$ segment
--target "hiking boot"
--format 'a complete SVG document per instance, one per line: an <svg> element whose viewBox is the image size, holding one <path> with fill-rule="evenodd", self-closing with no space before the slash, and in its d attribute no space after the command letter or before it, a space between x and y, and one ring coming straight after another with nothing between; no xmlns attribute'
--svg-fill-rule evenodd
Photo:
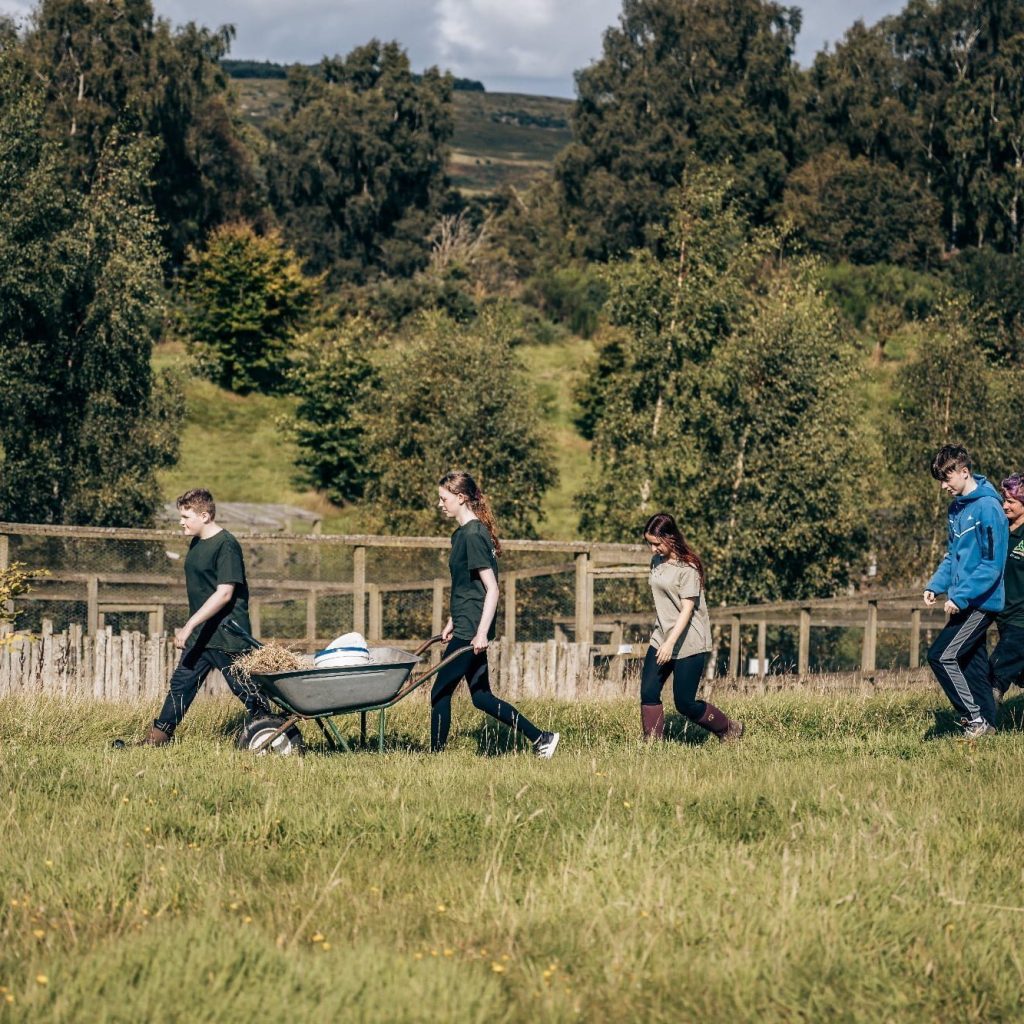
<svg viewBox="0 0 1024 1024"><path fill-rule="evenodd" d="M534 753L538 758L549 759L553 756L559 742L560 737L559 733L544 732L534 743Z"/></svg>
<svg viewBox="0 0 1024 1024"><path fill-rule="evenodd" d="M738 741L743 737L745 730L744 724L740 721L729 719L728 724L724 732L720 733L718 737L720 743L733 743Z"/></svg>
<svg viewBox="0 0 1024 1024"><path fill-rule="evenodd" d="M964 738L970 740L975 740L996 734L995 728L985 720L980 719L978 720L964 723Z"/></svg>
<svg viewBox="0 0 1024 1024"><path fill-rule="evenodd" d="M157 747L165 745L171 742L172 735L159 728L154 724L150 729L146 737L141 741L140 745L145 746Z"/></svg>

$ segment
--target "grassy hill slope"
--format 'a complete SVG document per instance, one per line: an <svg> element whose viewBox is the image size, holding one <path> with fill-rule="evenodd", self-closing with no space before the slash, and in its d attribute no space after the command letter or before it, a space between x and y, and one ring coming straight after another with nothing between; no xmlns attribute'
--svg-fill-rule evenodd
<svg viewBox="0 0 1024 1024"><path fill-rule="evenodd" d="M178 465L159 474L164 498L169 501L190 487L207 486L220 501L287 503L319 512L324 518L324 532L365 532L367 516L358 506L339 508L302 484L295 469L296 448L281 420L292 412L292 398L256 395L238 396L199 378L186 378L186 422ZM538 392L545 417L544 432L555 448L560 482L546 497L540 532L546 539L576 539L577 516L572 503L586 473L589 446L574 429L572 389L593 349L592 343L573 337L548 345L523 346L519 351ZM188 361L180 345L163 345L155 352L155 367L186 369Z"/></svg>
<svg viewBox="0 0 1024 1024"><path fill-rule="evenodd" d="M522 188L549 168L555 156L571 139L568 119L572 104L570 100L517 94L456 91L453 95L455 130L451 145L449 172L454 186L467 193L489 192L506 185ZM287 103L287 83L280 79L237 79L232 81L241 109L249 122L259 129L268 119L282 115Z"/></svg>

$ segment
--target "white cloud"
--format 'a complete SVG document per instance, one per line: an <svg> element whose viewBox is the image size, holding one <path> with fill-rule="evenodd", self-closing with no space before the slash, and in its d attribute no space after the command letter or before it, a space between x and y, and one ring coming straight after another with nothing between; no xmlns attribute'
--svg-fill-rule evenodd
<svg viewBox="0 0 1024 1024"><path fill-rule="evenodd" d="M231 22L237 28L233 57L311 62L326 54L343 54L372 38L396 39L406 48L416 69L436 64L460 76L483 80L489 89L572 95L572 74L600 56L604 30L618 21L622 0L286 0L155 0L157 13L177 24L192 21L212 27ZM798 41L798 58L807 65L826 40L835 42L858 16L869 23L904 6L900 0L806 0L803 30ZM29 0L0 0L0 12L25 18L35 5Z"/></svg>

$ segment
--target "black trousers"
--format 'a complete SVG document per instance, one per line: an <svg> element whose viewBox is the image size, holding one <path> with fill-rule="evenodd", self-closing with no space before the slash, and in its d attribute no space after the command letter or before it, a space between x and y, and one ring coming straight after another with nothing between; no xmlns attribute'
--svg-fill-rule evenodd
<svg viewBox="0 0 1024 1024"><path fill-rule="evenodd" d="M220 670L232 692L240 699L251 716L271 710L264 699L253 689L242 685L232 667L232 658L227 652L194 646L184 652L170 680L169 690L159 716L154 724L168 734L172 734L193 702L202 684L213 669Z"/></svg>
<svg viewBox="0 0 1024 1024"><path fill-rule="evenodd" d="M1021 684L1024 673L1024 627L1011 624L1000 624L999 629L999 641L990 656L990 685L1004 694L1013 683Z"/></svg>
<svg viewBox="0 0 1024 1024"><path fill-rule="evenodd" d="M928 660L935 675L955 710L970 722L982 719L993 725L996 719L996 706L992 695L989 673L989 659L986 644L986 632L994 617L991 613L975 609L968 609L952 615L929 649Z"/></svg>
<svg viewBox="0 0 1024 1024"><path fill-rule="evenodd" d="M441 670L433 685L431 693L431 750L436 752L444 749L449 735L451 720L451 699L461 680L466 679L474 706L512 729L519 731L532 743L543 734L511 704L498 700L490 690L486 651L477 654L470 651ZM445 657L469 643L466 639L452 638L444 652Z"/></svg>
<svg viewBox="0 0 1024 1024"><path fill-rule="evenodd" d="M641 705L660 705L663 687L669 676L673 677L673 694L675 705L680 714L693 721L700 719L706 708L706 703L695 698L702 677L706 659L706 653L700 653L659 665L656 659L657 651L653 646L648 649L644 660L641 681Z"/></svg>

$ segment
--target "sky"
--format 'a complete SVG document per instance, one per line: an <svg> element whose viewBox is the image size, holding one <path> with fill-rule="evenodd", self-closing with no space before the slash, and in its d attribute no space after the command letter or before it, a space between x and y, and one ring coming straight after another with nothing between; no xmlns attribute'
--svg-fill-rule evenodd
<svg viewBox="0 0 1024 1024"><path fill-rule="evenodd" d="M622 0L155 0L156 13L178 25L192 20L212 28L228 22L238 30L231 56L240 59L265 59L283 63L316 61L323 55L343 54L374 37L384 40L396 39L405 47L416 70L436 64L458 76L482 81L489 90L573 97L573 73L600 57L604 28L617 22ZM825 43L840 40L846 28L859 18L869 24L904 7L904 0L807 0L803 5L803 27L798 40L798 61L806 66ZM24 19L34 6L31 0L0 0L0 12Z"/></svg>

